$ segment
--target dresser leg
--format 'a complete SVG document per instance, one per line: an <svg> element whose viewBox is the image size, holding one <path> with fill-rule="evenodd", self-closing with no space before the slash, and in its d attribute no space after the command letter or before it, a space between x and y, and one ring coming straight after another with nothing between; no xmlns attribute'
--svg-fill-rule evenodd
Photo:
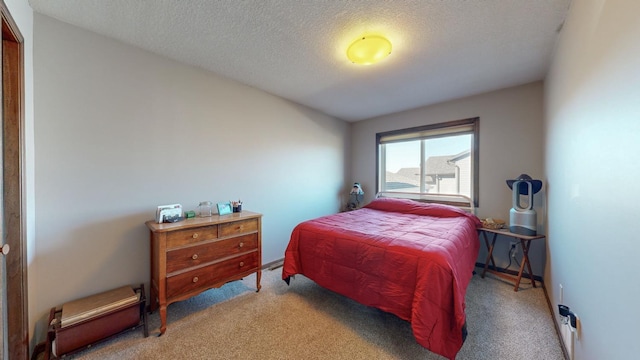
<svg viewBox="0 0 640 360"><path fill-rule="evenodd" d="M255 292L259 292L261 288L260 281L261 283L261 276L262 272L263 271L259 270L256 272L257 286L257 291Z"/></svg>
<svg viewBox="0 0 640 360"><path fill-rule="evenodd" d="M160 311L159 309L160 315L161 325L160 330L160 334L159 336L165 333L166 329L166 318L167 312L166 308L167 308L165 304L161 304L160 307Z"/></svg>

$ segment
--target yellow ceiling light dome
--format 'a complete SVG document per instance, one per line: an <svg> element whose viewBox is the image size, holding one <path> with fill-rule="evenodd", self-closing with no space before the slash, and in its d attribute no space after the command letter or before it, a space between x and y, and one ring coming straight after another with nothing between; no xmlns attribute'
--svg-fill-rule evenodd
<svg viewBox="0 0 640 360"><path fill-rule="evenodd" d="M369 65L377 62L388 56L391 52L392 48L391 42L383 36L377 35L367 35L357 39L347 48L347 57L354 63L364 65Z"/></svg>

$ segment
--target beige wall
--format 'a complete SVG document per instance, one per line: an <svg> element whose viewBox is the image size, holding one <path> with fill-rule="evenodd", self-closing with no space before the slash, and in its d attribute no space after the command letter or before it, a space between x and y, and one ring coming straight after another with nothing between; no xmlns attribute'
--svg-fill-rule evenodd
<svg viewBox="0 0 640 360"><path fill-rule="evenodd" d="M575 0L563 29L551 70L545 83L546 134L545 163L548 187L548 217L549 253L545 281L554 308L561 301L579 315L582 325L580 336L575 345L575 359L636 359L640 351L638 337L640 285L637 274L639 196L636 182L640 175L640 20L640 2L633 0L588 1ZM560 283L564 288L562 301L559 289Z"/></svg>
<svg viewBox="0 0 640 360"><path fill-rule="evenodd" d="M220 202L241 198L245 209L263 213L263 259L265 263L282 258L292 229L300 221L338 211L349 188L343 181L348 177L349 125L342 121L193 67L186 66L35 13L34 17L35 55L35 150L36 240L35 266L31 272L32 321L43 320L49 308L69 300L126 284L149 283L148 232L143 222L153 218L156 205L180 203L187 209L194 209L201 200ZM41 325L36 336L44 334Z"/></svg>
<svg viewBox="0 0 640 360"><path fill-rule="evenodd" d="M529 84L403 112L355 123L352 127L352 147L353 181L359 181L363 185L367 203L374 197L376 189L375 179L376 175L376 133L436 123L475 117L480 117L479 165L480 169L479 182L480 187L478 216L500 218L508 221L509 211L511 207L511 191L506 184L506 179L513 179L522 173L526 173L536 179L543 179L542 125L543 117L543 86L541 82ZM531 258L534 274L542 276L545 257L545 246L543 242L533 243L531 250ZM538 231L544 231L544 189L534 197L535 208L538 213ZM501 267L508 265L508 241L499 241L496 250L496 263ZM478 261L484 263L486 256L486 252L483 246Z"/></svg>

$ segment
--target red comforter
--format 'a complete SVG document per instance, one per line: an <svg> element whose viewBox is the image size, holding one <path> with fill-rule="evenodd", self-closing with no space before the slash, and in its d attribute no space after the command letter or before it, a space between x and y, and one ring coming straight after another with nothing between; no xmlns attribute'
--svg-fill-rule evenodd
<svg viewBox="0 0 640 360"><path fill-rule="evenodd" d="M294 228L285 255L282 278L288 282L291 275L302 274L321 286L350 298L362 304L384 310L410 322L417 342L431 351L453 360L464 342L463 331L465 324L465 293L473 272L480 245L476 229L482 225L478 218L457 208L444 205L422 203L410 200L385 198L374 200L362 209L323 217L303 222Z"/></svg>

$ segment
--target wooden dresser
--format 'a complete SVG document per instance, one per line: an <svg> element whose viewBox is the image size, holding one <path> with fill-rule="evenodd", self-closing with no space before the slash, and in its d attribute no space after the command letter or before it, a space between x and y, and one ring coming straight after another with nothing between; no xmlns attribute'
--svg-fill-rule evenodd
<svg viewBox="0 0 640 360"><path fill-rule="evenodd" d="M159 224L152 221L145 222L150 231L150 260L151 270L150 293L150 310L155 311L159 306L161 322L160 333L164 334L166 327L166 311L168 304L187 299L208 289L220 287L226 283L256 273L257 292L261 287L261 214L247 211L225 215L201 218L197 217L174 223L165 223Z"/></svg>

